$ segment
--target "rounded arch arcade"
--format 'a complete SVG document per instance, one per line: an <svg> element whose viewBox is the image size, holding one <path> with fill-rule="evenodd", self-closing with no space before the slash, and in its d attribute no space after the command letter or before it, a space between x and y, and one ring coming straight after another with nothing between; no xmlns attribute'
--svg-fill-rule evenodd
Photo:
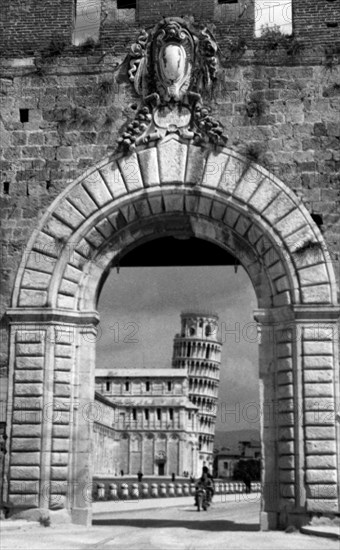
<svg viewBox="0 0 340 550"><path fill-rule="evenodd" d="M50 507L61 501L72 511L74 522L90 522L91 506L83 490L92 478L90 449L92 424L86 408L94 393L95 338L97 319L96 306L98 294L110 268L131 249L153 239L166 236L196 237L216 244L235 256L249 274L258 299L258 309L255 315L261 335L260 350L260 384L262 419L263 483L262 526L272 528L306 521L311 513L338 512L336 431L334 421L318 422L314 402L318 400L318 410L329 410L329 401L338 399L336 325L339 314L333 268L322 235L298 197L276 177L227 148L207 152L178 136L170 135L155 146L142 148L128 157L120 156L103 161L67 187L49 208L30 238L18 272L9 315L11 331L9 436L11 440L11 451L8 456L8 496L18 506L24 494L28 506ZM33 414L40 414L40 424L32 424ZM43 414L47 406L53 410L53 415Z"/></svg>

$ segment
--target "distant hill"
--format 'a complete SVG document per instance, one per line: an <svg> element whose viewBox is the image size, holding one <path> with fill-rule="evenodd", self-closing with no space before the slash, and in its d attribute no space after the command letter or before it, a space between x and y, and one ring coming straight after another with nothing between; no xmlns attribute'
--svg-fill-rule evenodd
<svg viewBox="0 0 340 550"><path fill-rule="evenodd" d="M256 441L260 441L260 433L258 430L250 429L246 429L242 430L238 430L226 432L222 431L216 431L215 434L214 444L214 448L220 450L224 447L228 448L232 450L238 451L238 443L241 441L249 441L253 440Z"/></svg>

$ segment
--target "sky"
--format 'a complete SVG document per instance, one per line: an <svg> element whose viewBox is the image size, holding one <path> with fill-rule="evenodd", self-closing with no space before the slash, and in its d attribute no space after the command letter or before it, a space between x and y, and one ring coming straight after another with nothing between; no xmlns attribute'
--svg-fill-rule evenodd
<svg viewBox="0 0 340 550"><path fill-rule="evenodd" d="M261 29L263 25L267 26L279 25L282 32L289 34L292 32L292 10L291 8L292 0L255 0L255 36L261 36ZM74 42L77 45L90 37L98 39L99 24L101 11L101 0L77 0L77 7L76 28Z"/></svg>
<svg viewBox="0 0 340 550"><path fill-rule="evenodd" d="M271 27L275 25L279 26L282 33L291 34L292 30L292 0L256 0L255 5L255 36L257 37L261 35L262 26L267 26Z"/></svg>
<svg viewBox="0 0 340 550"><path fill-rule="evenodd" d="M258 346L253 311L257 307L256 296L248 276L240 265L236 274L233 266L206 266L194 267L120 268L119 273L113 269L102 290L98 306L101 319L97 341L97 367L105 368L171 368L173 338L180 329L180 313L184 310L200 308L218 313L220 335L223 341L221 371L216 429L224 431L244 429L258 429Z"/></svg>

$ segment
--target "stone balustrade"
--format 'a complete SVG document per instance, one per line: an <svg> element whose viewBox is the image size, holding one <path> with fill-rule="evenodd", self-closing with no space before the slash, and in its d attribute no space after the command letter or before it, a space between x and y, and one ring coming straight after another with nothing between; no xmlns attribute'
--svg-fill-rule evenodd
<svg viewBox="0 0 340 550"><path fill-rule="evenodd" d="M142 499L162 497L165 498L188 496L195 494L196 487L195 483L190 483L179 481L175 483L169 482L155 483L149 483L145 482L141 483L134 482L112 483L94 481L93 497L95 501L102 500L115 500ZM240 482L225 482L218 480L214 481L215 495L238 494L246 493L246 487L244 483ZM261 492L261 482L251 482L251 493L257 493Z"/></svg>

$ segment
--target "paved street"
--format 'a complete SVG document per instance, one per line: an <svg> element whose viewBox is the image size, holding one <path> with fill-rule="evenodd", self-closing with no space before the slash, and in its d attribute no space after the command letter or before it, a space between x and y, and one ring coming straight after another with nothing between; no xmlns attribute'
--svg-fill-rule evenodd
<svg viewBox="0 0 340 550"><path fill-rule="evenodd" d="M35 524L24 524L20 522L21 527L15 530L4 529L1 539L1 550L93 550L97 549L110 550L118 549L151 550L204 550L208 548L212 550L234 549L307 550L339 550L339 541L313 537L296 532L292 533L276 532L260 532L258 523L259 513L259 502L251 502L235 499L235 495L228 495L227 502L221 502L220 496L208 512L197 513L190 498L163 501L163 507L159 506L155 509L146 509L147 502L129 504L135 509L124 509L129 503L119 505L119 511L112 512L113 503L102 503L95 505L95 524L90 528L68 525L45 528Z"/></svg>

